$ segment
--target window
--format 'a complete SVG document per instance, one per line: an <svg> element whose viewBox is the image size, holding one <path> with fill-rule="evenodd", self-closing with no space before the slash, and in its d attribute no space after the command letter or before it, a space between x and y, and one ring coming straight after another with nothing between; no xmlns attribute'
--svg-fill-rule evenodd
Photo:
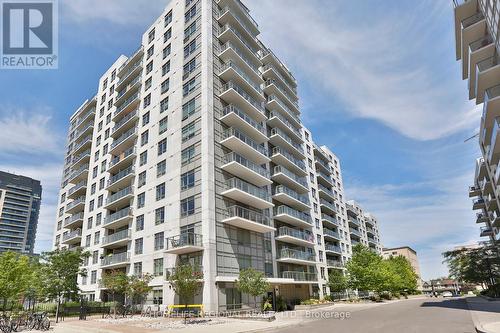
<svg viewBox="0 0 500 333"><path fill-rule="evenodd" d="M97 282L97 271L92 271L91 274L91 282L89 283L94 284Z"/></svg>
<svg viewBox="0 0 500 333"><path fill-rule="evenodd" d="M98 168L96 165L93 169L93 178L96 178L98 174Z"/></svg>
<svg viewBox="0 0 500 333"><path fill-rule="evenodd" d="M188 23L195 15L196 17L197 10L197 6L192 6L185 14L185 23Z"/></svg>
<svg viewBox="0 0 500 333"><path fill-rule="evenodd" d="M152 79L151 77L149 78L145 81L145 91L149 90L151 88L152 84Z"/></svg>
<svg viewBox="0 0 500 333"><path fill-rule="evenodd" d="M98 263L99 255L99 251L95 250L97 251L93 251L92 256L92 264L96 264Z"/></svg>
<svg viewBox="0 0 500 333"><path fill-rule="evenodd" d="M97 205L98 209L100 207L102 207L103 203L103 195L101 195L98 197Z"/></svg>
<svg viewBox="0 0 500 333"><path fill-rule="evenodd" d="M162 276L163 274L163 258L157 258L159 259L154 259L154 273L152 273L156 276ZM157 293L156 295L158 296L153 298L157 300L160 296L159 297ZM153 294L155 294L155 291L153 291ZM162 295L161 297L162 300ZM162 290L161 293L162 294ZM159 304L161 304L160 302Z"/></svg>
<svg viewBox="0 0 500 333"><path fill-rule="evenodd" d="M140 238L135 240L134 252L136 255L139 254L143 254L143 238Z"/></svg>
<svg viewBox="0 0 500 333"><path fill-rule="evenodd" d="M163 139L158 143L158 156L166 152L167 148L167 138Z"/></svg>
<svg viewBox="0 0 500 333"><path fill-rule="evenodd" d="M142 262L138 262L134 263L134 275L137 276L142 276Z"/></svg>
<svg viewBox="0 0 500 333"><path fill-rule="evenodd" d="M95 201L93 200L92 199L89 203L89 212L90 212L94 211L94 207Z"/></svg>
<svg viewBox="0 0 500 333"><path fill-rule="evenodd" d="M155 225L163 224L165 221L165 208L163 207L161 207L155 210Z"/></svg>
<svg viewBox="0 0 500 333"><path fill-rule="evenodd" d="M95 245L99 244L100 240L100 231L96 231L98 232L95 232L94 237L94 245Z"/></svg>
<svg viewBox="0 0 500 333"><path fill-rule="evenodd" d="M146 67L146 75L152 72L153 68L153 61L152 61L148 63Z"/></svg>
<svg viewBox="0 0 500 333"><path fill-rule="evenodd" d="M143 146L147 144L148 142L148 130L147 130L141 134L141 146Z"/></svg>
<svg viewBox="0 0 500 333"><path fill-rule="evenodd" d="M144 151L144 152L140 154L140 164L139 162L140 166L141 166L145 165L147 162L147 151Z"/></svg>
<svg viewBox="0 0 500 333"><path fill-rule="evenodd" d="M190 93L196 89L197 85L196 78L194 78L190 80L190 81L183 85L183 96L187 96Z"/></svg>
<svg viewBox="0 0 500 333"><path fill-rule="evenodd" d="M168 128L168 116L167 116L163 118L159 121L159 135L163 134Z"/></svg>
<svg viewBox="0 0 500 333"><path fill-rule="evenodd" d="M164 25L165 27L172 22L172 11L168 11L170 12L166 14L164 18Z"/></svg>
<svg viewBox="0 0 500 333"><path fill-rule="evenodd" d="M146 171L144 171L140 173L138 177L138 188L140 188L146 184Z"/></svg>
<svg viewBox="0 0 500 333"><path fill-rule="evenodd" d="M144 99L143 104L144 108L149 106L151 103L151 94L148 94Z"/></svg>
<svg viewBox="0 0 500 333"><path fill-rule="evenodd" d="M172 30L170 27L164 34L164 42L167 42L172 36Z"/></svg>
<svg viewBox="0 0 500 333"><path fill-rule="evenodd" d="M148 124L149 124L150 120L150 112L145 113L142 117L142 126L144 126Z"/></svg>
<svg viewBox="0 0 500 333"><path fill-rule="evenodd" d="M168 108L169 101L168 97L164 98L160 103L160 113L161 113L167 110Z"/></svg>
<svg viewBox="0 0 500 333"><path fill-rule="evenodd" d="M161 92L162 94L167 92L169 89L169 79L166 79L166 80L162 82L161 87Z"/></svg>
<svg viewBox="0 0 500 333"><path fill-rule="evenodd" d="M91 243L91 236L90 234L86 236L86 243L85 243L86 245L84 246L89 247L90 247Z"/></svg>
<svg viewBox="0 0 500 333"><path fill-rule="evenodd" d="M145 193L142 193L137 196L137 208L141 208L145 206Z"/></svg>
<svg viewBox="0 0 500 333"><path fill-rule="evenodd" d="M105 178L101 178L99 181L99 190L100 190L104 189L105 185Z"/></svg>
<svg viewBox="0 0 500 333"><path fill-rule="evenodd" d="M136 231L142 231L144 228L144 215L141 215L136 217Z"/></svg>
<svg viewBox="0 0 500 333"><path fill-rule="evenodd" d="M168 44L163 50L163 59L164 59L170 55L171 53L171 44Z"/></svg>
<svg viewBox="0 0 500 333"><path fill-rule="evenodd" d="M157 177L158 177L162 176L166 174L166 160L163 160L157 164Z"/></svg>
<svg viewBox="0 0 500 333"><path fill-rule="evenodd" d="M155 238L154 243L154 250L160 250L164 248L164 232L159 232L154 235Z"/></svg>
<svg viewBox="0 0 500 333"><path fill-rule="evenodd" d="M194 98L188 102L183 105L183 111L182 120L184 120L188 118L190 116L195 113L196 109L196 99Z"/></svg>
<svg viewBox="0 0 500 333"><path fill-rule="evenodd" d="M184 65L183 69L183 73L184 77L186 77L192 72L196 69L196 58L194 58L186 64Z"/></svg>
<svg viewBox="0 0 500 333"><path fill-rule="evenodd" d="M181 161L182 165L189 163L190 163L195 155L195 146L193 145L183 150L181 154Z"/></svg>
<svg viewBox="0 0 500 333"><path fill-rule="evenodd" d="M197 31L197 22L195 21L186 28L184 32L184 38L186 39L188 38Z"/></svg>
<svg viewBox="0 0 500 333"><path fill-rule="evenodd" d="M196 171L192 170L181 175L181 190L185 190L193 187L195 183L195 172Z"/></svg>
<svg viewBox="0 0 500 333"><path fill-rule="evenodd" d="M154 40L155 36L155 29L153 28L148 34L148 43L150 43Z"/></svg>
<svg viewBox="0 0 500 333"><path fill-rule="evenodd" d="M102 219L102 213L98 213L96 216L96 226L97 226L101 225Z"/></svg>
<svg viewBox="0 0 500 333"><path fill-rule="evenodd" d="M93 221L93 217L89 217L87 221L87 229L92 229Z"/></svg>
<svg viewBox="0 0 500 333"><path fill-rule="evenodd" d="M196 39L195 39L186 46L184 48L184 58L186 58L190 56L197 48L197 46Z"/></svg>
<svg viewBox="0 0 500 333"><path fill-rule="evenodd" d="M181 201L181 217L183 217L194 214L195 210L195 197L193 196L182 200Z"/></svg>
<svg viewBox="0 0 500 333"><path fill-rule="evenodd" d="M162 67L162 76L163 76L170 72L170 61L166 62Z"/></svg>
<svg viewBox="0 0 500 333"><path fill-rule="evenodd" d="M191 123L183 127L182 132L182 143L183 143L194 137L196 133L196 123L194 122Z"/></svg>
<svg viewBox="0 0 500 333"><path fill-rule="evenodd" d="M166 193L165 187L165 183L163 183L156 186L156 199L157 201L165 198L165 191Z"/></svg>
<svg viewBox="0 0 500 333"><path fill-rule="evenodd" d="M116 76L116 70L113 70L111 77L111 82L113 82L115 80Z"/></svg>
<svg viewBox="0 0 500 333"><path fill-rule="evenodd" d="M154 53L154 45L152 45L147 51L147 59L149 59Z"/></svg>

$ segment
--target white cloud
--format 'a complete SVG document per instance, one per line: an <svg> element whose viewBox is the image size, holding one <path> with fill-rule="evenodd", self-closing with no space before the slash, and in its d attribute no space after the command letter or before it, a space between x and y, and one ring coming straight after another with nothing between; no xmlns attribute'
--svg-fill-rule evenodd
<svg viewBox="0 0 500 333"><path fill-rule="evenodd" d="M479 113L473 111L473 103L466 101L467 92L464 83L460 82L458 64L452 56L454 47L452 31L452 12L447 3L430 1L413 6L405 12L403 6L398 6L397 13L388 8L386 12L380 11L373 15L358 15L355 20L349 13L358 2L293 1L292 7L289 0L255 0L246 2L263 30L263 37L292 68L308 81L299 83L310 88L319 97L336 98L342 101L353 117L376 119L412 139L425 140L440 138L477 124ZM326 109L320 112L312 99L304 102L305 109L314 106L314 118L324 120L326 115L338 111ZM381 2L363 5L363 12L377 11ZM312 117L306 113L307 120ZM445 56L449 60L441 61ZM448 28L443 33L443 26Z"/></svg>

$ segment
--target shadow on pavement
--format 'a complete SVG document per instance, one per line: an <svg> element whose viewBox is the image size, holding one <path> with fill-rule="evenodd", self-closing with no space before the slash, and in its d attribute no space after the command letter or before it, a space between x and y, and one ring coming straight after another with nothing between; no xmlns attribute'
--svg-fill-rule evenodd
<svg viewBox="0 0 500 333"><path fill-rule="evenodd" d="M461 298L456 298L454 299L445 299L425 302L421 304L421 307L437 307L455 309L463 310L467 311L470 310L486 312L500 313L500 303L498 307L486 307L479 303L467 303L465 299Z"/></svg>

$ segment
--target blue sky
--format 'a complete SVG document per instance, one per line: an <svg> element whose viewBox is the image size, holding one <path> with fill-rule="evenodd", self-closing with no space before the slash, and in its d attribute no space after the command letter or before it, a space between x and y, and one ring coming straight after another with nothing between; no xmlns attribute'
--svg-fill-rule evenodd
<svg viewBox="0 0 500 333"><path fill-rule="evenodd" d="M481 108L467 100L467 86L460 76L460 64L455 61L452 1L375 0L371 1L311 0L246 0L247 5L262 29L261 39L291 68L298 80L304 122L313 132L317 143L328 145L341 159L346 192L379 218L384 246L408 245L417 250L424 279L447 274L440 253L454 246L479 240L467 188L473 180L474 160L479 154L476 141L462 142L477 132ZM59 70L49 71L1 71L0 77L0 169L27 175L43 180L44 194L36 247L38 251L48 250L51 244L58 189L64 155L64 145L69 117L84 100L95 92L98 78L121 54L130 54L138 47L141 35L160 13L169 0L60 0Z"/></svg>

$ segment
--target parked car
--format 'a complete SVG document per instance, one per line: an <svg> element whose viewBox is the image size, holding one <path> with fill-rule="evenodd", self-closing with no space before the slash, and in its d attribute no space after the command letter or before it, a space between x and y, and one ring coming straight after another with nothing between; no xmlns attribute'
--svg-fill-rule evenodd
<svg viewBox="0 0 500 333"><path fill-rule="evenodd" d="M446 291L442 293L442 296L445 297L453 297L453 294L451 292L447 291Z"/></svg>

